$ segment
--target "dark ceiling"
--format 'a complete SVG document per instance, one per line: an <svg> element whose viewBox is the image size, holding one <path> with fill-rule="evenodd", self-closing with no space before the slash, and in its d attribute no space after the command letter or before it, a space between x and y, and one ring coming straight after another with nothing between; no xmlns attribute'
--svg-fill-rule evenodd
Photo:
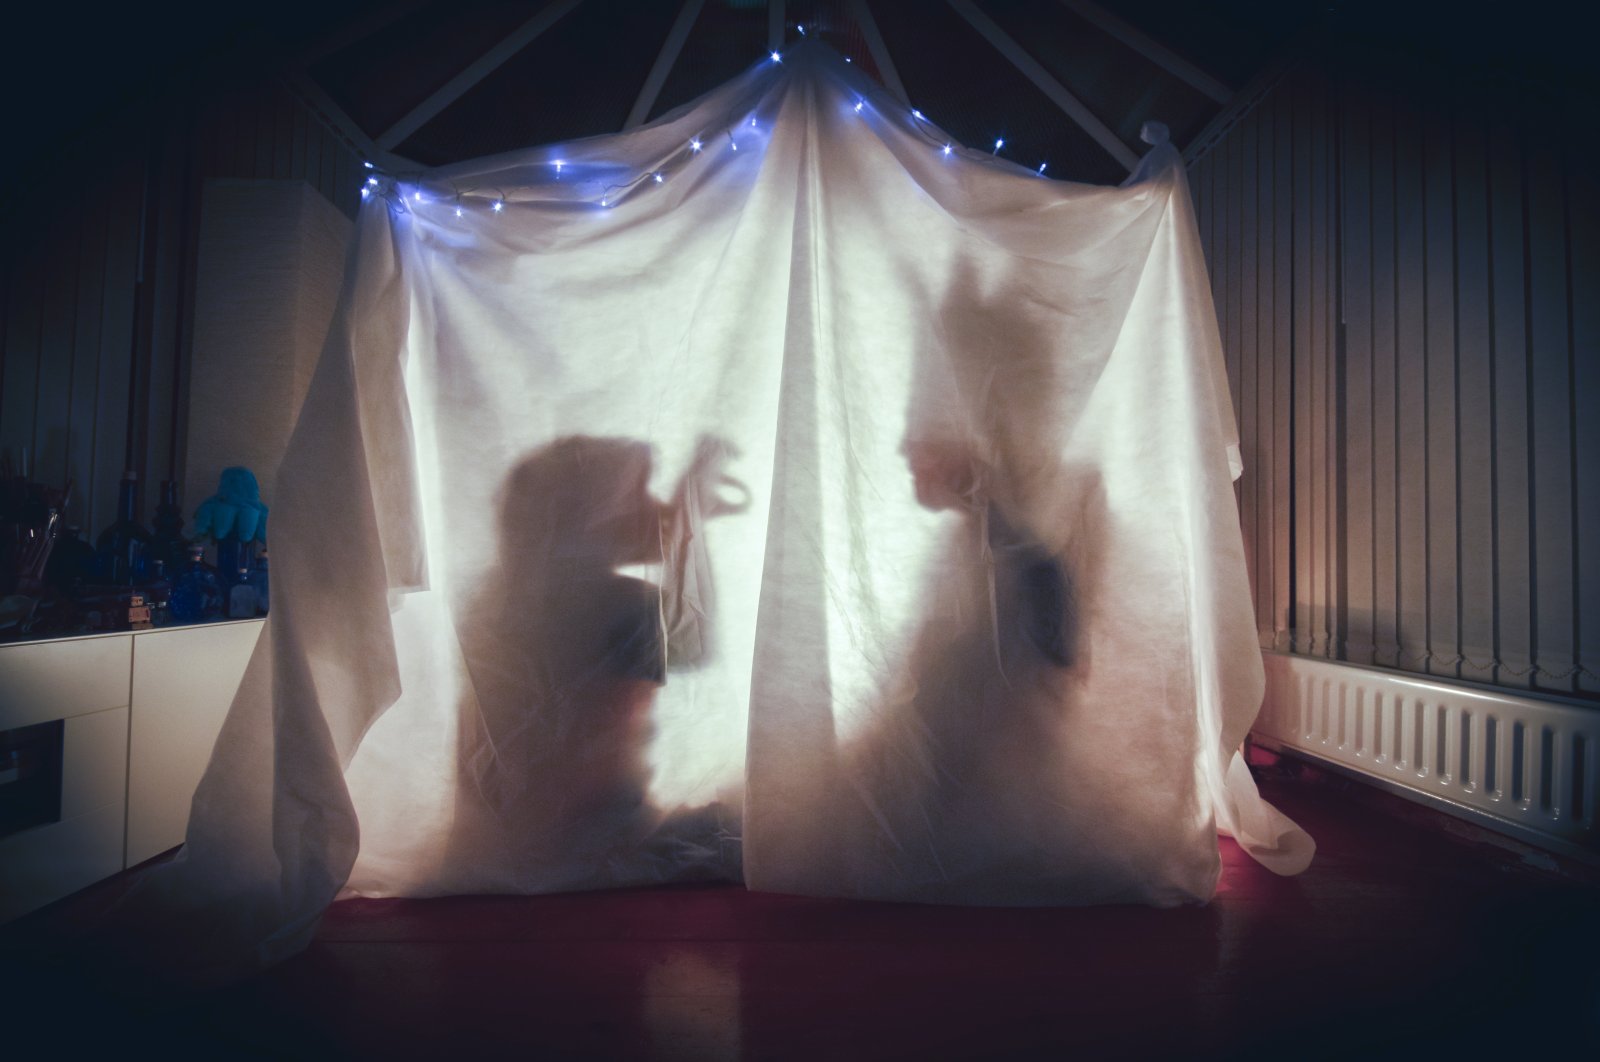
<svg viewBox="0 0 1600 1062"><path fill-rule="evenodd" d="M283 0L270 5L225 5L194 18L186 7L124 6L85 14L79 7L34 8L13 18L7 32L15 60L1 70L12 112L8 137L15 170L48 161L53 148L92 133L129 106L177 107L231 79L291 74L311 81L373 142L554 0ZM683 0L584 0L393 146L393 153L424 166L621 129L677 16ZM868 0L867 4L910 100L963 144L986 146L1004 136L1006 156L1030 166L1048 162L1050 175L1097 182L1120 181L1126 168L944 0ZM1558 54L1572 36L1538 14L1553 5L1492 6L1493 22L1456 3L1443 20L1420 4L1379 5L1368 0L1223 0L1202 4L1172 0L1098 0L1098 7L1235 91L1243 87L1287 46L1330 33L1384 35L1400 48L1459 47L1464 33L1476 41L1521 39L1524 52ZM1209 94L1080 14L1083 4L1066 0L974 0L976 6L1133 152L1143 120L1162 120L1182 147L1222 109L1215 86ZM767 0L706 0L650 111L651 118L693 99L766 55L769 17ZM851 0L787 0L784 33L792 39L799 23L875 75L880 74Z"/></svg>
<svg viewBox="0 0 1600 1062"><path fill-rule="evenodd" d="M299 67L373 140L548 5L504 0L287 0L269 5L221 5L197 19L185 7L123 6L80 18L74 9L32 9L9 27L8 36L20 55L4 72L13 112L9 139L24 164L49 155L51 147L102 123L116 109L151 98L174 106L172 85ZM584 0L394 148L398 156L430 165L621 129L682 5L680 0ZM868 6L911 100L959 140L977 146L1005 136L1008 156L1029 165L1048 161L1051 175L1096 181L1117 181L1126 171L943 0L868 0ZM1165 120L1181 145L1222 106L1055 0L978 0L978 6L1133 150L1142 120ZM1240 0L1204 5L1156 0L1101 0L1100 5L1229 86L1238 89L1288 39L1305 28L1326 5ZM650 112L652 117L695 98L766 55L769 5L763 0L706 0ZM875 63L849 0L788 0L784 10L785 34L792 38L799 23L876 75Z"/></svg>

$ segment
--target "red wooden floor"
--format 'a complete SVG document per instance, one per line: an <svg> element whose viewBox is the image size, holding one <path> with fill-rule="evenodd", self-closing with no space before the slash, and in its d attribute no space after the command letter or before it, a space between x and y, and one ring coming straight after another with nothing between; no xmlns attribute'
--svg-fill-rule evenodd
<svg viewBox="0 0 1600 1062"><path fill-rule="evenodd" d="M1008 1058L1595 1058L1600 1039L1600 892L1582 869L1542 866L1406 803L1336 779L1281 768L1263 781L1264 792L1318 838L1318 859L1299 879L1274 878L1226 844L1223 890L1206 908L976 909L889 905L765 895L725 886L533 897L349 902L334 905L310 951L249 984L200 997L131 1004L22 979L0 998L0 1058L37 1036L60 1057L83 1057L90 1046L208 1058Z"/></svg>

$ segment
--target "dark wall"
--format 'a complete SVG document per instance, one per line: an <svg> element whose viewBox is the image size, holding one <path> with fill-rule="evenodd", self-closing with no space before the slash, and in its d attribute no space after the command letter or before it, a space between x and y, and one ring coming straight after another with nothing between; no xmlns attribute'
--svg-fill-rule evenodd
<svg viewBox="0 0 1600 1062"><path fill-rule="evenodd" d="M4 225L0 267L0 450L17 469L25 458L34 479L59 486L71 477L76 487L64 521L80 525L91 538L113 520L119 483L125 468L139 472L146 520L156 500L156 481L182 478L196 243L206 181L216 177L305 180L352 217L359 201L362 164L354 149L270 67L245 54L142 87L141 92L85 116L82 108L61 110L59 129L36 129L25 163L7 175L0 218ZM182 499L188 512L201 499Z"/></svg>
<svg viewBox="0 0 1600 1062"><path fill-rule="evenodd" d="M1190 150L1191 170L1248 468L1238 490L1263 646L1517 688L1600 696L1600 304L1600 193L1589 134L1596 97L1566 43L1525 22L1497 39L1494 26L1377 34L1369 24L1315 40L1260 85L1256 104Z"/></svg>

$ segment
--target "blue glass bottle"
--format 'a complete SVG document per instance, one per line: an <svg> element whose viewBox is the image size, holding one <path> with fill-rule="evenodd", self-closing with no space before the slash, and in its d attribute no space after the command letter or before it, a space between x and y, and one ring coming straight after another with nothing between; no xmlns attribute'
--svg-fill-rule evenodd
<svg viewBox="0 0 1600 1062"><path fill-rule="evenodd" d="M268 553L264 547L256 558L255 562L248 575L248 583L256 590L258 615L266 615L269 609L269 576Z"/></svg>
<svg viewBox="0 0 1600 1062"><path fill-rule="evenodd" d="M224 591L216 572L204 559L204 548L198 544L189 547L189 561L176 578L169 599L169 611L175 623L197 623L221 618L224 605Z"/></svg>
<svg viewBox="0 0 1600 1062"><path fill-rule="evenodd" d="M229 590L241 581L240 573L248 570L252 565L254 545L253 541L243 540L230 535L216 541L217 570L225 590Z"/></svg>
<svg viewBox="0 0 1600 1062"><path fill-rule="evenodd" d="M240 568L227 592L227 605L226 614L228 619L241 619L254 618L257 613L257 595L254 587L249 584L249 569Z"/></svg>
<svg viewBox="0 0 1600 1062"><path fill-rule="evenodd" d="M150 563L162 562L169 576L176 573L185 563L189 542L182 534L183 518L181 509L178 505L176 483L170 480L163 480L160 485L160 502L155 511L151 536L147 549Z"/></svg>
<svg viewBox="0 0 1600 1062"><path fill-rule="evenodd" d="M138 522L138 476L134 470L124 472L119 491L118 519L99 536L96 545L98 576L104 582L124 586L135 585L144 574L146 554L150 535Z"/></svg>

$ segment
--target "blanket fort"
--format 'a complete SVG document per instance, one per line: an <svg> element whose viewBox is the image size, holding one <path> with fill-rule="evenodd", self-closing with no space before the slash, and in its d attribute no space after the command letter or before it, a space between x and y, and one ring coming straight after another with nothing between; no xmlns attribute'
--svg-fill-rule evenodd
<svg viewBox="0 0 1600 1062"><path fill-rule="evenodd" d="M1263 676L1231 483L1241 467L1215 318L1180 157L1161 142L1122 188L1067 184L958 146L822 46L807 43L640 130L371 182L340 310L279 478L274 507L274 610L198 792L184 853L145 881L129 912L181 919L214 968L269 962L300 947L335 896L544 891L714 878L802 894L987 904L1187 903L1208 900L1219 878L1218 831L1283 874L1307 865L1311 839L1260 799L1237 751L1263 697Z"/></svg>

